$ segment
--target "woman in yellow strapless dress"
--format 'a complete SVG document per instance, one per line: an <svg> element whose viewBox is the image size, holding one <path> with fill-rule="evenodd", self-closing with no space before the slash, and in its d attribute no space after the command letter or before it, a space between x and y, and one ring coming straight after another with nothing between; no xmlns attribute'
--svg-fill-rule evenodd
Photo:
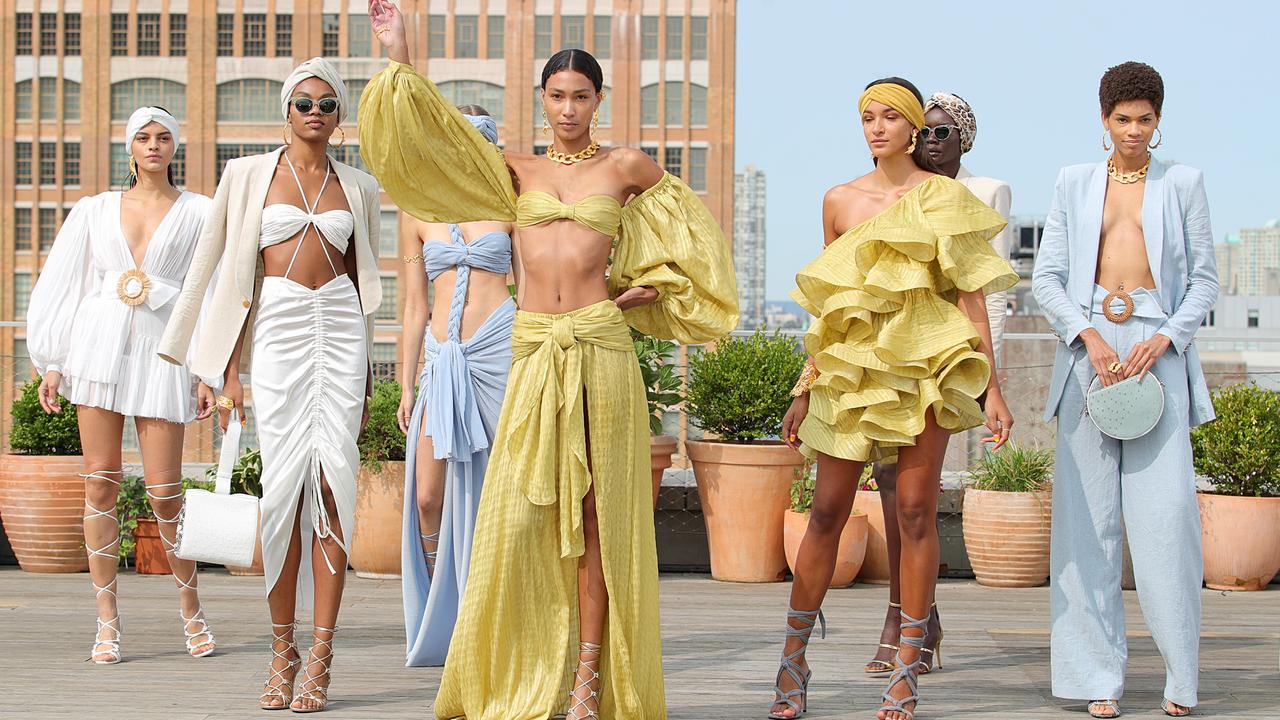
<svg viewBox="0 0 1280 720"><path fill-rule="evenodd" d="M737 294L729 248L713 217L689 189L637 149L600 147L590 136L591 119L602 98L603 76L597 61L583 50L565 50L550 58L542 74L543 106L556 138L545 156L499 152L410 64L401 15L387 0L370 0L373 27L393 62L366 85L361 104L361 151L366 162L399 206L425 222L513 221L519 309L513 326L513 362L476 521L470 569L435 708L437 717L476 720L539 720L566 712L568 718L665 719L645 392L628 327L689 344L722 337L738 323Z"/></svg>
<svg viewBox="0 0 1280 720"><path fill-rule="evenodd" d="M916 677L938 569L937 490L949 435L985 423L998 447L1006 441L1013 422L995 376L984 294L1009 288L1018 281L1008 262L996 255L988 242L1007 222L957 182L936 172L918 136L924 117L921 94L907 81L892 77L870 84L859 101L862 128L876 166L871 173L829 190L823 204L825 250L799 273L794 298L816 318L804 338L811 362L793 392L797 397L783 422L783 438L818 461L817 485L808 529L800 547L788 614L787 635L770 718L794 718L806 712L809 669L803 655L815 624L825 622L819 610L833 573L837 541L850 511L865 462L898 458L897 520L903 538L901 647L878 716L882 720L912 720L917 700Z"/></svg>

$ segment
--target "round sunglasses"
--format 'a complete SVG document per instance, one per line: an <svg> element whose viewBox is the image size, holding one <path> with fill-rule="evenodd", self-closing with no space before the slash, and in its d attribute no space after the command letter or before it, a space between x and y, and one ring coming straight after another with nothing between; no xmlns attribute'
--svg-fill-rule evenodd
<svg viewBox="0 0 1280 720"><path fill-rule="evenodd" d="M304 97L293 97L290 102L299 114L307 114L312 110L313 106L318 106L319 111L323 114L327 115L335 113L338 109L339 105L338 99L330 97L326 97L317 101Z"/></svg>
<svg viewBox="0 0 1280 720"><path fill-rule="evenodd" d="M958 133L958 127L954 125L945 124L932 127L928 126L923 127L920 132L921 139L927 141L931 134L940 142L948 140L954 130Z"/></svg>

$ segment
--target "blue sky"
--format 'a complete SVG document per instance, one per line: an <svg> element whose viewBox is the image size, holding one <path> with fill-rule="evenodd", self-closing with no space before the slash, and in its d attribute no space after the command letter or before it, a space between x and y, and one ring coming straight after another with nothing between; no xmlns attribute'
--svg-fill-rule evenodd
<svg viewBox="0 0 1280 720"><path fill-rule="evenodd" d="M1242 0L1127 3L1078 1L864 3L836 0L738 0L736 166L755 165L768 173L767 298L784 299L792 289L795 274L821 247L820 203L825 189L870 171L869 156L857 123L856 100L867 81L889 75L905 76L926 94L942 89L964 96L974 108L980 130L965 163L975 174L995 176L1012 184L1014 215L1045 214L1059 166L1104 159L1096 86L1106 68L1132 58L1154 65L1166 81L1161 157L1204 169L1217 239L1280 215L1280 3Z"/></svg>

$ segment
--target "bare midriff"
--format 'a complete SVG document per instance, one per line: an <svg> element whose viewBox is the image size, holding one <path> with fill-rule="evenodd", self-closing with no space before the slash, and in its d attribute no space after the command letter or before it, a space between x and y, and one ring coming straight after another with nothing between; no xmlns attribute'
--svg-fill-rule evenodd
<svg viewBox="0 0 1280 720"><path fill-rule="evenodd" d="M1156 285L1149 263L1142 224L1143 193L1146 182L1123 184L1109 180L1104 207L1098 254L1095 282L1109 291L1123 290L1131 291L1141 288L1155 289Z"/></svg>
<svg viewBox="0 0 1280 720"><path fill-rule="evenodd" d="M613 239L572 220L562 219L534 226L518 228L515 237L516 255L520 264L520 284L518 288L518 305L524 311L553 314L566 313L610 298L604 278Z"/></svg>
<svg viewBox="0 0 1280 720"><path fill-rule="evenodd" d="M467 340L482 326L486 319L510 297L507 276L473 267L470 272L466 297L462 316L460 336L463 341ZM456 287L457 268L440 272L433 282L434 288L430 327L430 331L437 341L442 343L447 340L450 309ZM482 221L459 224L460 230L468 244L485 235L495 232L507 233L508 224ZM424 238L428 241L451 242L447 224L430 224Z"/></svg>

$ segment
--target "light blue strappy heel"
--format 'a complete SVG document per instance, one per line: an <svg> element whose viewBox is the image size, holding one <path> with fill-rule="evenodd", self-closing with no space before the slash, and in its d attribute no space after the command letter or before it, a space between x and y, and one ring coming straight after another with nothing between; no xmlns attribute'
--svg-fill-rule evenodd
<svg viewBox="0 0 1280 720"><path fill-rule="evenodd" d="M802 644L794 652L782 655L781 664L775 681L773 705L786 704L795 714L790 718L799 718L807 712L807 687L812 674L810 669L800 666L797 660L806 653L810 637L817 623L821 623L821 637L825 640L826 630L825 617L820 609L813 611L798 611L790 607L787 613L786 638L797 637L802 638ZM785 692L779 686L784 672L790 677L797 687ZM792 720L786 716L771 711L768 717L772 720ZM791 620L799 622L801 626L797 628L792 626Z"/></svg>
<svg viewBox="0 0 1280 720"><path fill-rule="evenodd" d="M922 659L929 614L923 619L914 619L903 610L901 614L902 622L900 626L900 645L906 645L917 649L917 659L909 664L903 660L900 649L895 658L898 667L891 674L888 685L882 696L883 703L879 712L895 712L903 714L910 720L914 720L915 708L909 710L905 706L914 702L918 706L919 700L917 678L920 668L924 666ZM910 694L900 699L893 698L889 692L899 683L905 683ZM922 635L918 637L904 635L904 631L909 628L921 630Z"/></svg>

